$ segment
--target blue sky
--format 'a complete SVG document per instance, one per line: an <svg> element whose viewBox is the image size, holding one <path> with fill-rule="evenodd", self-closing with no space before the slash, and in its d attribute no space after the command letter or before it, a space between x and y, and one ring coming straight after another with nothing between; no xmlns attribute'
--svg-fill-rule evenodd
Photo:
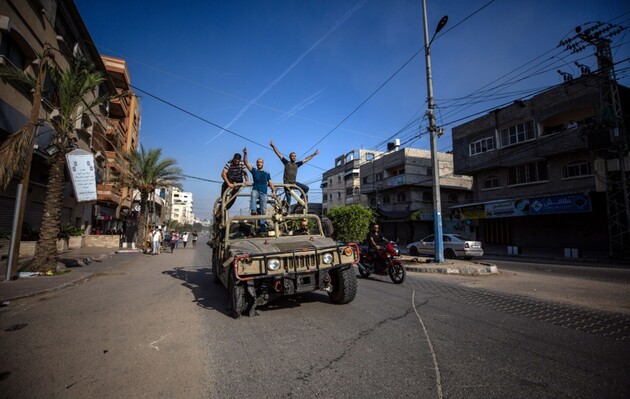
<svg viewBox="0 0 630 399"><path fill-rule="evenodd" d="M427 103L421 0L250 0L111 1L74 0L100 53L126 59L133 84L140 90L142 117L140 139L145 148L162 148L165 156L175 158L186 175L219 181L224 163L246 145L251 161L261 156L274 181L282 182L282 165L267 143L272 139L283 155L295 150L300 160L319 148L320 154L300 169L297 180L311 186L310 201L321 201L320 179L323 171L333 167L335 158L355 148L385 150L386 142L398 137L405 146L428 149L425 114ZM630 6L626 1L560 0L426 0L430 36L443 15L450 17L447 25L431 45L434 93L438 126L444 126L447 132L437 141L440 152L452 150L450 128L499 105L530 96L535 92L563 81L557 69L580 76L575 60L596 70L592 47L574 55L558 46L561 39L574 36L575 27L595 20L628 27L630 23ZM187 178L182 185L194 195L194 213L199 217L208 218L221 185ZM630 87L630 33L625 31L611 39L620 83ZM247 206L237 203L236 210Z"/></svg>

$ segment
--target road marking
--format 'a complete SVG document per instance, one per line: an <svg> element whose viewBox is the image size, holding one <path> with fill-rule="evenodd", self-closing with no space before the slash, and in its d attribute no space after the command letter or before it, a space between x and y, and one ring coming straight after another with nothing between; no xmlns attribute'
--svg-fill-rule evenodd
<svg viewBox="0 0 630 399"><path fill-rule="evenodd" d="M412 304L414 311L417 316L426 337L433 359L434 369L436 376L436 383L438 398L442 399L443 397L440 372L438 364L436 355L431 341L427 330L423 321L416 308L415 303L415 288L412 293Z"/></svg>
<svg viewBox="0 0 630 399"><path fill-rule="evenodd" d="M156 346L154 345L156 344L164 339L169 336L173 334L171 333L168 334L153 342L149 344L149 347L153 348L159 351L159 348Z"/></svg>

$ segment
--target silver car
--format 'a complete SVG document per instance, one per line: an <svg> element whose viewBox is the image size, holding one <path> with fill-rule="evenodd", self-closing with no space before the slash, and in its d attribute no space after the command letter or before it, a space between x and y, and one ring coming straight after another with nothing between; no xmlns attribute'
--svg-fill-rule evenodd
<svg viewBox="0 0 630 399"><path fill-rule="evenodd" d="M453 259L457 257L462 257L466 259L470 259L476 256L482 256L483 252L482 243L479 241L470 240L465 237L458 234L443 234L444 253L444 257L448 259ZM434 238L433 234L422 239L422 240L410 243L406 247L409 254L415 256L422 254L427 254L432 255L435 253Z"/></svg>

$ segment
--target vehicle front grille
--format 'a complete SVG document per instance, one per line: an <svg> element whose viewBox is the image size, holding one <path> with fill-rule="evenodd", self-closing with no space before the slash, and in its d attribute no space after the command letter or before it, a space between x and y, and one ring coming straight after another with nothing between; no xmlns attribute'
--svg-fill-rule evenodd
<svg viewBox="0 0 630 399"><path fill-rule="evenodd" d="M285 269L289 271L294 270L316 268L318 265L318 256L314 254L309 255L295 255L288 257L282 259L283 265Z"/></svg>

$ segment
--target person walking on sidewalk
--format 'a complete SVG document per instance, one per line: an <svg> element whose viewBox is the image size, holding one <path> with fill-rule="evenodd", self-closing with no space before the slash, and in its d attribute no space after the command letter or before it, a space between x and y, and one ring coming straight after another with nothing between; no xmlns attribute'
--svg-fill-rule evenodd
<svg viewBox="0 0 630 399"><path fill-rule="evenodd" d="M184 232L182 236L182 240L184 249L186 248L189 238L189 234L188 232Z"/></svg>
<svg viewBox="0 0 630 399"><path fill-rule="evenodd" d="M196 245L198 237L198 233L195 231L193 231L192 236L192 247L195 248L196 248Z"/></svg>
<svg viewBox="0 0 630 399"><path fill-rule="evenodd" d="M172 254L177 245L177 243L179 239L179 235L176 231L173 231L171 232L170 243L171 252Z"/></svg>
<svg viewBox="0 0 630 399"><path fill-rule="evenodd" d="M160 244L162 239L161 237L162 235L161 229L157 229L155 228L153 229L152 238L152 254L154 255L158 255L159 253Z"/></svg>
<svg viewBox="0 0 630 399"><path fill-rule="evenodd" d="M301 161L296 161L296 152L290 152L288 161L279 151L271 139L269 144L284 165L283 184L292 184L299 187L303 190L305 195L309 192L309 188L307 185L297 182L297 176L298 168L310 160L320 152L316 149L314 153L308 156ZM291 200L291 195L288 188L285 188L285 194L287 205L290 206ZM308 200L303 197L304 202Z"/></svg>

